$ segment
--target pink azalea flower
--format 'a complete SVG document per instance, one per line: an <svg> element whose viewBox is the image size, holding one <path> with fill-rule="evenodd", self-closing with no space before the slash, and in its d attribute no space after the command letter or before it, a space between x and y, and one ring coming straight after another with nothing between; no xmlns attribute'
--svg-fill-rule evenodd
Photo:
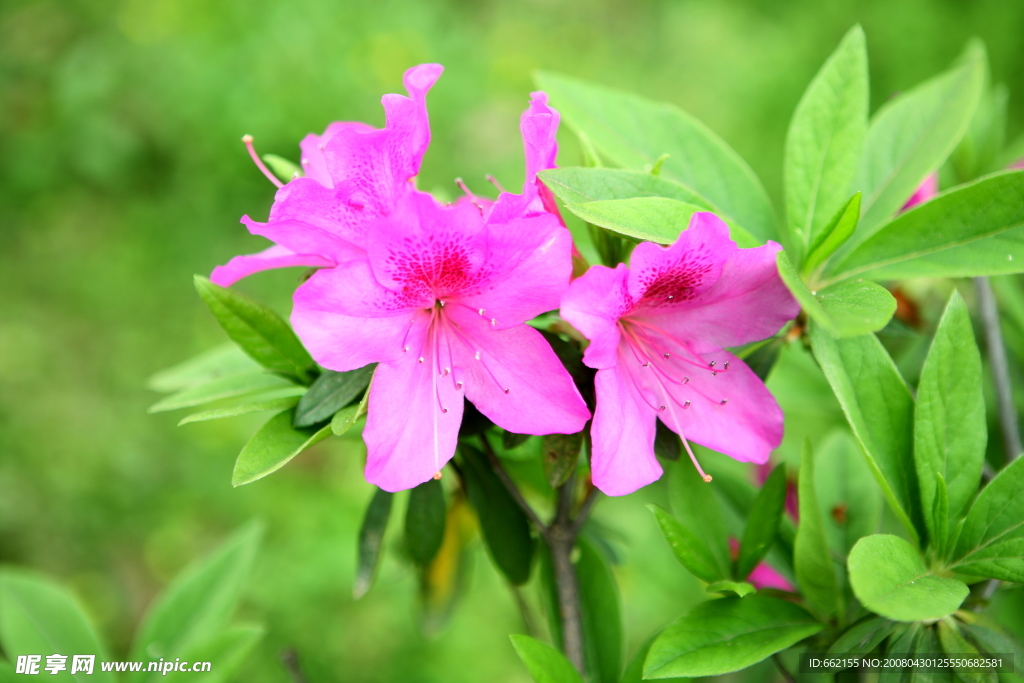
<svg viewBox="0 0 1024 683"><path fill-rule="evenodd" d="M931 199L938 194L938 172L933 172L924 178L924 179L912 195L901 209L901 213L917 205L925 202Z"/></svg>
<svg viewBox="0 0 1024 683"><path fill-rule="evenodd" d="M329 267L347 259L364 257L365 230L373 221L392 212L400 198L416 188L413 182L431 139L425 97L444 69L438 64L424 64L408 70L402 79L410 97L393 94L385 95L382 100L386 115L386 126L381 130L360 122L333 122L320 137L310 133L300 144L301 164L306 176L294 179L279 188L267 223L259 223L245 216L241 219L251 233L271 239L275 246L256 254L239 256L213 270L210 280L225 287L250 274L271 268L294 266ZM280 187L280 182L267 172L268 177Z"/></svg>
<svg viewBox="0 0 1024 683"><path fill-rule="evenodd" d="M774 257L781 247L773 242L755 249L739 249L729 237L728 227L712 213L697 213L675 244L667 248L645 242L634 249L629 269L623 263L614 269L596 265L570 286L562 301L561 314L590 341L583 362L598 370L595 381L597 404L592 427L592 466L594 485L609 495L625 495L659 478L662 470L653 452L656 418L681 436L692 461L708 482L689 446L687 438L741 461L764 463L783 436L783 414L760 379L739 359L722 349L770 337L800 310L778 275Z"/></svg>

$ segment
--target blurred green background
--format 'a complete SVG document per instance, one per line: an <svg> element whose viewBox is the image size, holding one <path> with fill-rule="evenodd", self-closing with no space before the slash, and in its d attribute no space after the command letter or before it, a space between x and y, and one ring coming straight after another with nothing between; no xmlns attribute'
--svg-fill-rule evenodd
<svg viewBox="0 0 1024 683"><path fill-rule="evenodd" d="M109 639L122 653L150 597L186 564L251 516L266 520L269 534L244 598L243 617L266 623L269 634L238 680L287 681L278 653L294 647L309 681L529 681L506 636L524 629L514 603L479 548L463 603L444 630L428 638L418 630L415 575L390 552L374 591L357 603L351 597L356 530L372 488L361 479L361 441L331 439L262 482L232 490L229 475L238 450L264 416L175 427L178 414L146 414L156 395L145 389L146 376L225 340L192 288L191 276L264 245L236 222L244 212L264 220L274 189L251 164L238 138L253 133L259 151L297 159L299 138L339 118L382 124L381 94L400 90L401 72L420 61L441 61L448 69L429 97L433 138L419 186L454 193L453 178L461 176L478 192L487 193L487 171L512 189L521 183L522 155L517 123L537 68L557 70L677 103L706 122L746 158L778 200L783 142L788 120L805 86L851 24L864 24L870 51L873 105L948 66L972 35L988 45L994 80L1010 86L1010 138L1024 120L1024 3L1004 0L855 0L673 1L493 0L488 2L197 0L6 0L0 4L0 560L46 572L71 585ZM697 583L677 565L643 505L664 495L656 485L631 497L600 502L595 516L623 535L621 580L629 656L647 636L701 598ZM258 274L238 286L286 314L299 270ZM835 421L836 412L804 397L791 416L812 433ZM777 380L783 401L801 401L801 382Z"/></svg>

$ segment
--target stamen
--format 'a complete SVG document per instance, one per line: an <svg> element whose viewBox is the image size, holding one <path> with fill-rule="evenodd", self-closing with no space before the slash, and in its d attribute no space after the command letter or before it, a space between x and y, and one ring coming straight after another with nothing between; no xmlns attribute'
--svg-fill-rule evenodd
<svg viewBox="0 0 1024 683"><path fill-rule="evenodd" d="M495 186L495 188L499 190L499 192L506 192L506 191L494 176L488 173L485 177L488 182Z"/></svg>
<svg viewBox="0 0 1024 683"><path fill-rule="evenodd" d="M277 177L273 175L260 158L256 152L253 145L253 137L247 134L242 137L243 142L246 146L251 158L260 171L278 188L282 188L284 185Z"/></svg>

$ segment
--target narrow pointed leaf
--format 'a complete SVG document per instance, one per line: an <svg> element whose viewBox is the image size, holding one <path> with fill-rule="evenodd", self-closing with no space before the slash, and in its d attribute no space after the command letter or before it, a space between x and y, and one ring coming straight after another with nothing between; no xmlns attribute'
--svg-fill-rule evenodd
<svg viewBox="0 0 1024 683"><path fill-rule="evenodd" d="M377 488L364 514L358 538L357 565L353 593L354 599L359 599L368 592L372 585L381 559L383 539L390 516L394 494Z"/></svg>
<svg viewBox="0 0 1024 683"><path fill-rule="evenodd" d="M1024 583L1024 494L1024 458L1018 458L1002 470L981 492L970 509L956 545L953 567L959 573Z"/></svg>
<svg viewBox="0 0 1024 683"><path fill-rule="evenodd" d="M912 452L912 439L914 402L909 390L888 353L873 334L836 340L813 324L810 333L813 351L846 416L848 422L887 501L909 532L916 536L923 525L919 510L919 496Z"/></svg>
<svg viewBox="0 0 1024 683"><path fill-rule="evenodd" d="M196 275L195 280L196 289L228 336L255 360L269 370L295 376L307 383L313 360L295 334L285 321L269 308L233 290L221 287L211 282L207 278Z"/></svg>
<svg viewBox="0 0 1024 683"><path fill-rule="evenodd" d="M862 538L854 547L849 556L848 565L851 584L855 595L865 607L878 614L893 620L907 622L940 619L956 611L969 593L968 587L960 581L935 575L925 565L918 551L906 541L894 535L880 534Z"/></svg>
<svg viewBox="0 0 1024 683"><path fill-rule="evenodd" d="M537 78L540 87L550 95L553 103L573 130L585 134L604 157L623 168L644 171L653 166L662 155L668 154L660 173L662 177L677 181L691 188L733 218L760 243L777 236L774 213L768 196L760 182L745 161L705 125L676 107L549 72L542 72Z"/></svg>
<svg viewBox="0 0 1024 683"><path fill-rule="evenodd" d="M784 164L787 224L802 252L810 253L809 245L817 241L835 213L843 207L861 155L868 126L868 62L863 30L857 25L849 31L812 81L796 109L787 134Z"/></svg>
<svg viewBox="0 0 1024 683"><path fill-rule="evenodd" d="M702 603L664 630L651 646L644 669L644 679L661 679L676 676L698 677L719 675L746 668L822 630L823 626L802 608L790 602L756 595L743 598L725 598Z"/></svg>
<svg viewBox="0 0 1024 683"><path fill-rule="evenodd" d="M331 434L330 425L318 429L312 428L295 429L292 425L292 411L288 410L277 414L264 424L250 439L243 448L236 461L232 477L232 486L239 486L253 482L275 472L300 453Z"/></svg>
<svg viewBox="0 0 1024 683"><path fill-rule="evenodd" d="M749 512L740 547L736 567L736 577L741 580L745 579L764 558L774 543L785 506L787 483L785 465L778 465L772 472L762 487Z"/></svg>
<svg viewBox="0 0 1024 683"><path fill-rule="evenodd" d="M410 490L408 505L405 520L405 546L410 558L417 565L423 567L430 563L440 548L445 535L446 505L442 487L439 480L431 479Z"/></svg>
<svg viewBox="0 0 1024 683"><path fill-rule="evenodd" d="M583 683L583 679L570 662L559 651L547 644L525 635L510 635L513 646L529 672L535 683Z"/></svg>
<svg viewBox="0 0 1024 683"><path fill-rule="evenodd" d="M797 582L801 592L812 606L827 618L842 612L842 599L825 532L824 521L818 504L815 486L814 456L809 440L805 440L801 457L798 495L799 503L799 520L794 547L794 566Z"/></svg>
<svg viewBox="0 0 1024 683"><path fill-rule="evenodd" d="M294 415L293 422L294 427L309 427L329 419L337 412L349 404L364 392L373 374L376 364L371 364L359 369L346 372L339 372L324 370L308 389L299 402Z"/></svg>

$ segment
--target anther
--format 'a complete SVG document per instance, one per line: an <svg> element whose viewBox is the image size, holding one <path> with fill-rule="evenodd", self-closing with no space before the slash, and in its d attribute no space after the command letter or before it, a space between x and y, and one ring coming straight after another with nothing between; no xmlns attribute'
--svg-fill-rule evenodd
<svg viewBox="0 0 1024 683"><path fill-rule="evenodd" d="M432 477L434 480L438 480L438 481L442 479L442 475L441 471L436 471Z"/></svg>
<svg viewBox="0 0 1024 683"><path fill-rule="evenodd" d="M253 145L253 137L247 134L242 137L242 141L246 146L250 156L253 161L258 168L276 187L281 188L284 184L277 177L273 175L265 165L256 152Z"/></svg>

